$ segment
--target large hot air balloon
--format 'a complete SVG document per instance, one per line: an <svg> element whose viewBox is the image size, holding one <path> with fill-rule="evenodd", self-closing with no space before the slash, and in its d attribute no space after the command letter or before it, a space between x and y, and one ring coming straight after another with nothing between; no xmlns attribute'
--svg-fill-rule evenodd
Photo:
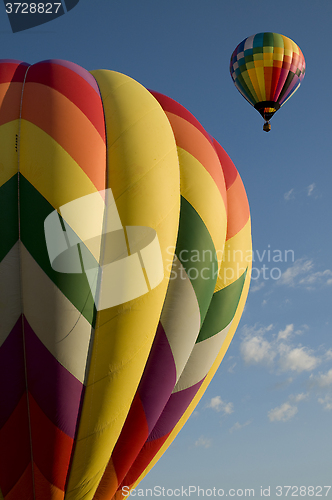
<svg viewBox="0 0 332 500"><path fill-rule="evenodd" d="M33 65L5 59L0 64L0 374L0 500L107 500L127 493L149 471L180 430L198 402L226 352L242 314L249 286L251 263L250 213L245 190L236 168L223 149L185 108L166 96L148 90L126 75L107 70L87 71L73 63L51 59Z"/></svg>
<svg viewBox="0 0 332 500"><path fill-rule="evenodd" d="M300 48L290 38L276 33L266 32L253 35L243 40L236 48L231 56L230 67L230 73L236 87L245 98L261 115L266 120L262 130L270 131L271 127L269 121L277 110L291 97L301 84L305 74L305 60Z"/></svg>

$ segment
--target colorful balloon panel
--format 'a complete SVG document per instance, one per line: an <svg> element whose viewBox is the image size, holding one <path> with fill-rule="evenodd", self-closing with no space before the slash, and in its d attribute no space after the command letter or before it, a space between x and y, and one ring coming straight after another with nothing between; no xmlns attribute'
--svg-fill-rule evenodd
<svg viewBox="0 0 332 500"><path fill-rule="evenodd" d="M210 372L214 373L222 358L217 355L225 352L236 329L231 327L236 315L243 310L244 303L240 298L246 295L250 279L251 243L249 206L241 178L227 154L215 140L210 139L219 160L219 171L223 173L226 188L227 212L233 211L233 217L227 220L227 233L226 240L212 298L195 342L192 341L191 350L187 362L175 383L172 392L139 453L128 471L126 476L118 486L117 499L140 481L175 437L193 410L204 392L206 385L201 389ZM168 112L172 104L171 100L165 102L165 97L155 94L160 100L172 125L173 113ZM116 446L112 456L113 460L112 467L117 471L118 460L123 465L124 460ZM186 170L185 162L181 158L181 149L178 145L180 162L181 190L186 191L182 181L182 172ZM126 440L126 423L117 445ZM152 349L141 383L144 379L152 356L157 356ZM167 368L160 359L159 367L166 373ZM181 106L177 105L177 115L186 115L182 112ZM179 130L173 129L177 140ZM145 406L140 408L140 420ZM155 337L154 346L158 344L158 336ZM180 224L178 241L181 234L181 224ZM118 480L123 477L118 473ZM167 303L166 297L164 308ZM163 448L167 441L167 446Z"/></svg>
<svg viewBox="0 0 332 500"><path fill-rule="evenodd" d="M6 500L49 500L110 499L125 485L131 486L145 475L188 418L225 353L243 309L249 283L251 246L249 207L241 179L227 154L188 111L170 98L148 90L125 75L105 70L87 71L73 63L53 59L30 65L18 61L0 61L0 158L0 316L0 495Z"/></svg>
<svg viewBox="0 0 332 500"><path fill-rule="evenodd" d="M84 196L97 194L102 204L101 190L112 188L122 224L128 227L140 225L156 229L162 251L176 244L179 209L179 174L175 140L166 116L148 91L124 75L115 74L113 85L121 87L125 104L121 107L120 98L107 129L112 130L113 138L108 135L108 149L106 143L104 109L114 112L107 102L102 103L96 80L86 71L71 63L50 61L36 64L26 69L21 80L20 99L13 102L16 106L18 146L15 152L14 114L1 127L7 144L17 155L10 164L3 152L4 178L2 201L9 207L3 213L13 213L11 224L5 217L3 231L16 229L16 235L6 238L1 267L1 296L11 293L3 312L0 356L4 357L0 368L6 373L1 382L1 391L5 391L1 408L3 426L0 435L1 460L0 483L3 496L19 497L23 482L25 491L35 491L36 498L63 498L65 489L68 497L78 498L88 492L92 498L101 469L106 466L109 457L108 450L113 448L134 395L154 337L168 283L167 268L162 283L143 296L107 310L97 310L86 275L53 271L47 251L43 223L51 213ZM80 213L70 213L72 226L82 246L86 226L99 225L104 213L94 212L89 220L81 220ZM97 251L100 267L107 256L107 249L101 248ZM114 151L121 156L116 165L106 157ZM17 68L12 83L17 88ZM131 155L126 145L127 141L133 146ZM128 151L121 155L121 148ZM139 104L134 108L132 100Z"/></svg>
<svg viewBox="0 0 332 500"><path fill-rule="evenodd" d="M162 103L164 110L175 108L172 113L166 113L172 125L172 117L175 122L173 128L177 127L182 140L177 141L180 167L181 199L180 222L174 262L170 258L169 265L172 269L169 286L153 346L132 406L121 434L115 447L110 465L96 493L103 492L100 498L112 497L145 443L156 431L156 427L175 386L181 377L189 358L210 304L217 280L218 268L218 256L222 257L226 233L226 187L219 160L210 138L198 123L196 124L192 116L188 119L188 112L174 101L159 94L152 93ZM174 415L169 413L164 425L173 428ZM177 409L181 411L182 405L178 399ZM128 448L128 454L122 451Z"/></svg>
<svg viewBox="0 0 332 500"><path fill-rule="evenodd" d="M290 39L281 34L267 32L253 35L243 40L236 48L231 56L230 67L230 73L236 87L249 103L257 109L265 119L269 120L273 115L291 96L298 88L304 78L305 70L305 60L300 48Z"/></svg>

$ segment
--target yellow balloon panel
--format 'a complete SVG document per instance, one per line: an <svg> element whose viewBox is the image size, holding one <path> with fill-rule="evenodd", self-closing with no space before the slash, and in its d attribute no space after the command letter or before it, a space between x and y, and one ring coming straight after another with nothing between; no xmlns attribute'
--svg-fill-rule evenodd
<svg viewBox="0 0 332 500"><path fill-rule="evenodd" d="M179 170L177 152L173 134L168 121L159 104L145 88L125 75L105 70L92 72L98 83L104 106L107 137L107 187L112 191L121 222L124 227L145 226L153 229L157 233L163 264L167 258L166 249L176 243L179 212ZM77 492L85 498L91 498L101 478L126 417L146 361L157 326L168 283L168 272L164 264L164 277L158 286L135 300L100 311L96 315L93 345L77 442L68 487L68 499L76 498Z"/></svg>

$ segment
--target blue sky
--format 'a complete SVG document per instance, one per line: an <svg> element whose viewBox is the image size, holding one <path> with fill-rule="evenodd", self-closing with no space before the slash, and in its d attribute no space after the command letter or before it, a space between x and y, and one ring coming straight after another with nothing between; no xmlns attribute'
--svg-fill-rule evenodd
<svg viewBox="0 0 332 500"><path fill-rule="evenodd" d="M216 138L232 158L244 181L251 209L254 257L254 277L245 310L235 337L220 368L194 413L167 452L141 484L141 488L159 486L170 488L193 485L209 488L239 489L254 488L257 497L261 487L271 487L271 497L276 499L276 485L323 487L331 484L332 348L331 335L331 302L332 288L331 239L332 183L331 165L332 151L329 83L332 78L329 53L332 15L332 3L326 0L311 1L303 0L151 0L80 0L79 4L67 14L43 26L13 34L2 6L0 12L1 57L18 59L32 63L45 59L60 58L75 62L89 70L105 68L126 73L147 87L168 95L182 104L194 114L210 134ZM234 88L229 73L229 59L236 45L248 36L260 31L274 31L290 37L301 47L307 63L307 73L299 90L271 120L272 130L268 135L262 131L263 120ZM332 498L332 489L326 498Z"/></svg>

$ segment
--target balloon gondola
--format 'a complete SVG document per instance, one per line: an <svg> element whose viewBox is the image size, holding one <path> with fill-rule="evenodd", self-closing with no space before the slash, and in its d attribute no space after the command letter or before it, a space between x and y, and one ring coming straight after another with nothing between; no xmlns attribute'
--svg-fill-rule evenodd
<svg viewBox="0 0 332 500"><path fill-rule="evenodd" d="M271 129L271 125L269 121L266 121L263 126L263 130L266 132L269 132Z"/></svg>
<svg viewBox="0 0 332 500"><path fill-rule="evenodd" d="M305 60L301 50L292 39L276 33L265 32L253 35L243 40L235 49L230 59L230 73L233 81L238 90L243 96L261 115L265 121L263 131L270 131L271 127L269 121L280 107L291 97L301 84L305 74Z"/></svg>

